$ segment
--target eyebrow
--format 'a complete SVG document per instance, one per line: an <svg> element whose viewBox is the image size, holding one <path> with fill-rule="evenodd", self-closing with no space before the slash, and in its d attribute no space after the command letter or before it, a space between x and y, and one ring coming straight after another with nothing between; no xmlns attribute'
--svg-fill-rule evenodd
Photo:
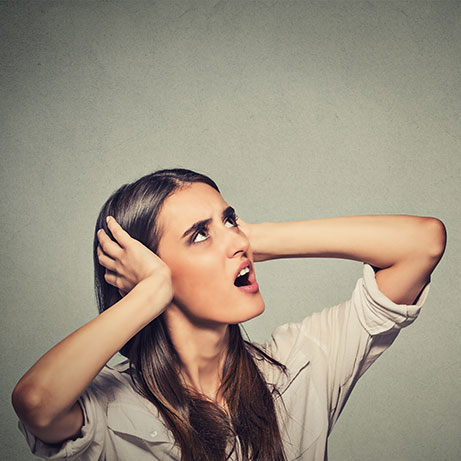
<svg viewBox="0 0 461 461"><path fill-rule="evenodd" d="M202 229L207 226L212 222L212 218L207 218L209 219L202 220L195 223L189 228L185 231L181 238L182 239L186 237L190 234L197 230ZM235 211L233 207L230 206L223 210L222 214L222 218L223 220L234 215L235 215Z"/></svg>

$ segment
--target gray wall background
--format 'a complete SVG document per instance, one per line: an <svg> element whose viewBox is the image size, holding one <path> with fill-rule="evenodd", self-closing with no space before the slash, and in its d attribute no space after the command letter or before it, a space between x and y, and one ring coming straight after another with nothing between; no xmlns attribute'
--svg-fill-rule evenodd
<svg viewBox="0 0 461 461"><path fill-rule="evenodd" d="M431 290L420 318L397 338L396 342L360 380L330 438L330 459L343 461L376 460L456 460L461 450L459 294L460 158L461 4L456 1L182 1L72 1L0 2L1 103L1 361L1 459L34 460L18 427L9 398L15 383L47 350L97 314L93 293L91 248L94 224L99 208L114 189L158 168L187 167L212 176L243 219L252 222L295 220L359 214L408 214L438 217L448 229L447 251L432 276ZM348 260L311 258L260 263L256 268L267 309L263 315L244 324L252 340L262 342L273 328L349 298L363 268L360 263Z"/></svg>

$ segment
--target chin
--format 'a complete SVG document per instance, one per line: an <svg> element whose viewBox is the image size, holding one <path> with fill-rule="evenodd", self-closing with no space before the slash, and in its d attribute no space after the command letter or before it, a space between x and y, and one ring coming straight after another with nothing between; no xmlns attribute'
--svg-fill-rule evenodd
<svg viewBox="0 0 461 461"><path fill-rule="evenodd" d="M263 301L262 301L260 305L254 310L253 310L247 314L250 314L245 317L247 318L242 319L239 323L247 321L252 319L262 314L265 310L265 305Z"/></svg>

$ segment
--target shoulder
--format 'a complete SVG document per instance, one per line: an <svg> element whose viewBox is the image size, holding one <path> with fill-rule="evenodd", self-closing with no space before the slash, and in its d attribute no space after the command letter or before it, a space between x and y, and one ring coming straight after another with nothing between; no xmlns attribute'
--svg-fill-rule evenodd
<svg viewBox="0 0 461 461"><path fill-rule="evenodd" d="M353 360L359 350L366 346L372 336L398 332L402 328L412 323L417 317L428 295L430 283L425 286L415 304L411 305L396 304L381 292L377 284L374 270L368 263L362 263L362 276L357 281L348 299L335 305L326 307L319 312L314 312L297 321L284 323L273 330L269 339L261 346L265 352L286 366L290 375L295 376L310 362L311 367L324 370L328 363L339 353L343 353L348 350ZM265 361L260 361L259 364L270 382L286 384L287 380L279 371Z"/></svg>

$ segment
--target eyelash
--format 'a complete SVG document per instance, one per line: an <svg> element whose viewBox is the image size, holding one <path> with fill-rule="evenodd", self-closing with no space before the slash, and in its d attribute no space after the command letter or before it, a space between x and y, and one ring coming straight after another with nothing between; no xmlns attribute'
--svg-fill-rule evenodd
<svg viewBox="0 0 461 461"><path fill-rule="evenodd" d="M193 234L189 242L192 244L199 244L209 239L206 239L199 242L194 241L197 236L201 233L204 232L208 232L209 230L208 226L204 226ZM235 226L233 227L238 227L237 221L238 217L236 214L235 214L228 216L225 221L231 220L233 221Z"/></svg>

